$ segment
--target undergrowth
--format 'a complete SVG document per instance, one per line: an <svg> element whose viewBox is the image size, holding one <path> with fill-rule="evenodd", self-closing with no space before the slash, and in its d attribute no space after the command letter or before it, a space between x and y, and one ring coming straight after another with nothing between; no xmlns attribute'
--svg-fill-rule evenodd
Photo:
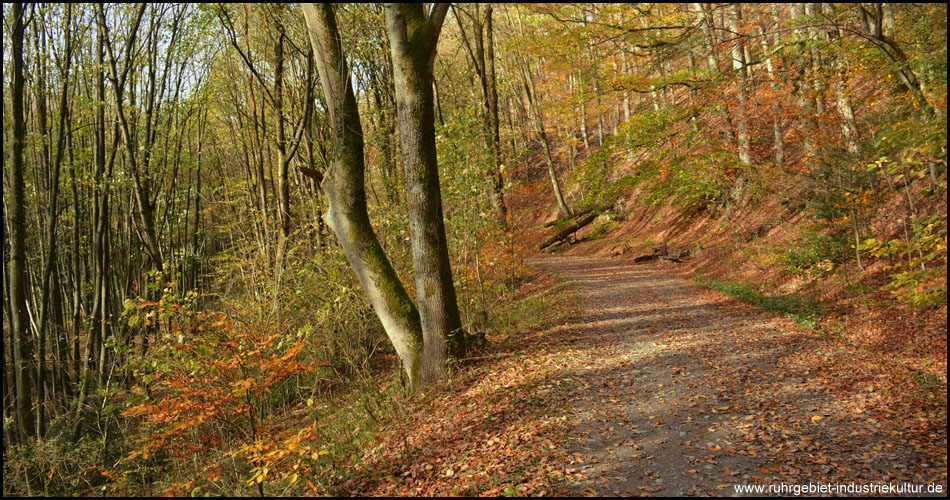
<svg viewBox="0 0 950 500"><path fill-rule="evenodd" d="M730 295L746 303L767 311L781 314L810 329L814 329L821 318L824 311L824 305L813 298L800 296L795 294L775 295L766 295L759 290L751 283L725 282L699 277L695 281L703 285Z"/></svg>

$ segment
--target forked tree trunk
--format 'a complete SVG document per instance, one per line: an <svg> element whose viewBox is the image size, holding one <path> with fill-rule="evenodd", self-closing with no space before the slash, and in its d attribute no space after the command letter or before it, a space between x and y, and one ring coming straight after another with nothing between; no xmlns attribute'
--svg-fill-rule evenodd
<svg viewBox="0 0 950 500"><path fill-rule="evenodd" d="M332 147L329 164L322 186L327 195L329 207L324 216L327 224L335 233L350 265L357 277L396 351L408 376L411 387L416 388L421 380L421 358L423 351L422 331L418 313L376 237L368 217L364 182L363 137L359 114L332 7L328 4L302 4L310 40L314 53L331 125Z"/></svg>

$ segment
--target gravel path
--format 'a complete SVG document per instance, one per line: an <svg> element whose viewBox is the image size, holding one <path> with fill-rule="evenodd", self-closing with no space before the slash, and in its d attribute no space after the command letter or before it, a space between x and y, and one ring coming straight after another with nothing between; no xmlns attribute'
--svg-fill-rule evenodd
<svg viewBox="0 0 950 500"><path fill-rule="evenodd" d="M806 484L810 481L898 482L926 478L899 464L915 464L920 458L889 443L879 417L863 405L862 394L844 401L815 381L796 353L812 345L812 333L779 316L758 311L664 271L665 264L634 265L613 259L556 256L536 258L529 263L572 283L578 288L586 311L576 324L566 325L579 339L573 346L575 388L570 398L575 411L567 472L575 495L736 495L735 484ZM848 352L832 352L842 362L847 362Z"/></svg>

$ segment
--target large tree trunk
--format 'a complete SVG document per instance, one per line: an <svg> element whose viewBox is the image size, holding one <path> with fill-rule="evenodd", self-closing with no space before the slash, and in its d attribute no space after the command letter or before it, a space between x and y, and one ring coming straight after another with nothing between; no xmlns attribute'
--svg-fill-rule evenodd
<svg viewBox="0 0 950 500"><path fill-rule="evenodd" d="M401 148L405 177L405 190L408 209L417 298L425 345L420 383L424 385L445 377L447 353L459 358L464 356L465 344L452 276L443 216L435 141L432 72L438 38L448 4L436 4L427 17L421 4L386 4L386 22L393 63Z"/></svg>
<svg viewBox="0 0 950 500"><path fill-rule="evenodd" d="M408 376L411 387L419 387L422 378L421 359L423 352L423 336L418 312L379 243L371 225L367 211L364 182L363 137L359 114L337 28L333 7L328 4L303 4L303 10L330 118L332 141L329 166L322 183L330 206L324 216L328 226L334 231L349 262L396 351Z"/></svg>

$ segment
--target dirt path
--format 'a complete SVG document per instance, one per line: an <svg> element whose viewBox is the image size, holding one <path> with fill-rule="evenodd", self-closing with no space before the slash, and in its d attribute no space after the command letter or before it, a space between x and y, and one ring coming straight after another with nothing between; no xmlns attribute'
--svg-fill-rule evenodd
<svg viewBox="0 0 950 500"><path fill-rule="evenodd" d="M566 475L573 480L570 493L580 495L736 495L734 484L801 484L824 482L946 484L946 458L926 453L930 447L913 439L933 440L934 449L946 448L946 437L924 422L911 429L883 404L871 385L865 392L837 391L818 381L815 366L800 355L807 350L814 359L815 334L782 317L761 312L666 272L663 264L634 265L612 259L556 256L537 258L530 264L577 285L586 311L571 329L578 339L573 345L574 379L578 382L569 397L575 409ZM831 362L846 363L853 354L841 349L821 354Z"/></svg>

